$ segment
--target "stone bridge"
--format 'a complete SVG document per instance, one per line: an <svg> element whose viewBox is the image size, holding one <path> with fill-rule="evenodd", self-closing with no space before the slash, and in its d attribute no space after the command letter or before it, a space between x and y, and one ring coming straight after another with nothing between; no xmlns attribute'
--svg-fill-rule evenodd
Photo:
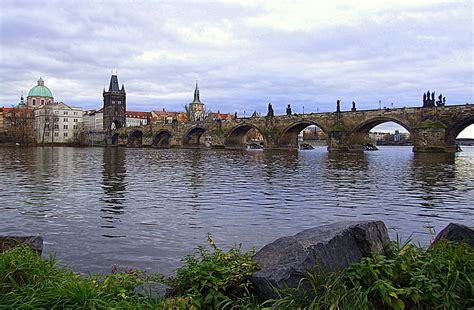
<svg viewBox="0 0 474 310"><path fill-rule="evenodd" d="M328 151L364 151L364 144L368 143L368 132L374 127L385 122L394 122L405 128L410 134L414 144L413 152L455 152L455 140L458 134L469 125L474 124L474 104L459 105L441 106L426 108L404 108L301 114L286 116L274 116L247 118L240 118L233 120L191 122L180 124L156 124L139 127L129 127L113 131L107 139L107 143L134 147L149 146L158 148L179 147L200 147L204 145L220 148L246 148L244 136L248 131L254 128L262 134L265 148L278 148L283 149L298 148L297 134L307 126L315 125L328 135Z"/></svg>

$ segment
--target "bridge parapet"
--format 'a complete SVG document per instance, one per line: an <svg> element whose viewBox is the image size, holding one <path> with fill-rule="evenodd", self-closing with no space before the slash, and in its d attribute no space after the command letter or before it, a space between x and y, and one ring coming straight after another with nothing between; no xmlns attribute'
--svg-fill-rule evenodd
<svg viewBox="0 0 474 310"><path fill-rule="evenodd" d="M298 114L267 117L239 118L234 120L211 120L196 122L165 124L156 124L139 127L129 127L115 130L112 134L118 144L132 146L137 145L160 147L198 147L204 144L208 146L233 148L238 147L245 147L245 136L249 130L254 129L261 133L267 148L298 148L297 136L306 126L317 125L328 137L328 151L363 151L363 146L368 140L368 132L374 127L385 122L392 121L404 127L411 135L414 145L414 152L449 152L455 149L455 137L466 127L474 123L474 105L466 105L443 106L427 108L405 108Z"/></svg>

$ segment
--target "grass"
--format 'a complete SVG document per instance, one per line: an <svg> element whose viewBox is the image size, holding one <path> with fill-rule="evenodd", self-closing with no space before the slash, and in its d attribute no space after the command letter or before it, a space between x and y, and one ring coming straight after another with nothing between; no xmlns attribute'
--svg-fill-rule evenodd
<svg viewBox="0 0 474 310"><path fill-rule="evenodd" d="M336 274L307 275L300 283L300 287L278 292L279 298L263 301L256 296L250 277L257 267L251 260L254 251L245 252L239 247L226 251L220 250L209 236L210 249L198 248L196 254L185 257L182 267L178 269L176 278L167 280L168 284L175 286L178 290L178 296L158 301L135 294L132 289L145 281L164 281L159 275L146 275L139 271L115 272L105 275L83 275L59 266L54 256L44 260L26 246L19 246L0 255L0 309L34 309L38 308L59 309L69 308L88 309L212 309L220 308L231 309L444 309L474 309L474 250L465 244L441 242L427 249L416 246L408 242L393 242L387 254L364 258L359 262Z"/></svg>

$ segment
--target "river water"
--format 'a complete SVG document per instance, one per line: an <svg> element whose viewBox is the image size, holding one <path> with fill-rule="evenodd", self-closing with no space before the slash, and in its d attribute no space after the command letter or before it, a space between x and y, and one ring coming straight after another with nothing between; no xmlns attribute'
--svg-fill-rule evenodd
<svg viewBox="0 0 474 310"><path fill-rule="evenodd" d="M118 148L76 148L60 147L14 148L0 148L0 235L42 235L45 242L44 257L53 251L61 262L81 272L109 272L113 263L122 268L138 268L169 273L179 265L182 257L193 252L197 246L206 244L207 233L211 233L219 247L227 248L240 243L246 248L253 246L258 248L282 236L290 235L307 228L342 220L384 220L393 239L398 235L426 245L449 221L473 225L474 218L474 147L464 147L464 151L456 154L413 154L410 147L388 147L362 154L328 154L325 147L304 151L271 151L251 150L245 151L174 149L169 150Z"/></svg>

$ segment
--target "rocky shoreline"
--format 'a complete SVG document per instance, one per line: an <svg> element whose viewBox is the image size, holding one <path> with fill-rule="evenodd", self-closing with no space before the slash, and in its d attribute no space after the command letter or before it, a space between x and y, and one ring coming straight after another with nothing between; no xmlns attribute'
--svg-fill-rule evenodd
<svg viewBox="0 0 474 310"><path fill-rule="evenodd" d="M273 299L277 297L276 291L292 288L302 288L299 284L304 277L309 273L317 275L323 273L337 273L352 264L360 261L362 257L369 257L375 255L385 255L390 242L386 226L382 221L342 221L305 230L293 236L282 237L260 249L251 259L259 269L251 275L251 281L259 297L263 300ZM474 248L474 230L464 225L451 223L436 236L433 244L443 240L463 242ZM41 255L43 247L43 239L38 236L0 236L0 254L20 244L26 244L37 253ZM138 294L146 295L155 299L167 298L176 294L177 290L167 284L150 282L137 286L133 291Z"/></svg>

